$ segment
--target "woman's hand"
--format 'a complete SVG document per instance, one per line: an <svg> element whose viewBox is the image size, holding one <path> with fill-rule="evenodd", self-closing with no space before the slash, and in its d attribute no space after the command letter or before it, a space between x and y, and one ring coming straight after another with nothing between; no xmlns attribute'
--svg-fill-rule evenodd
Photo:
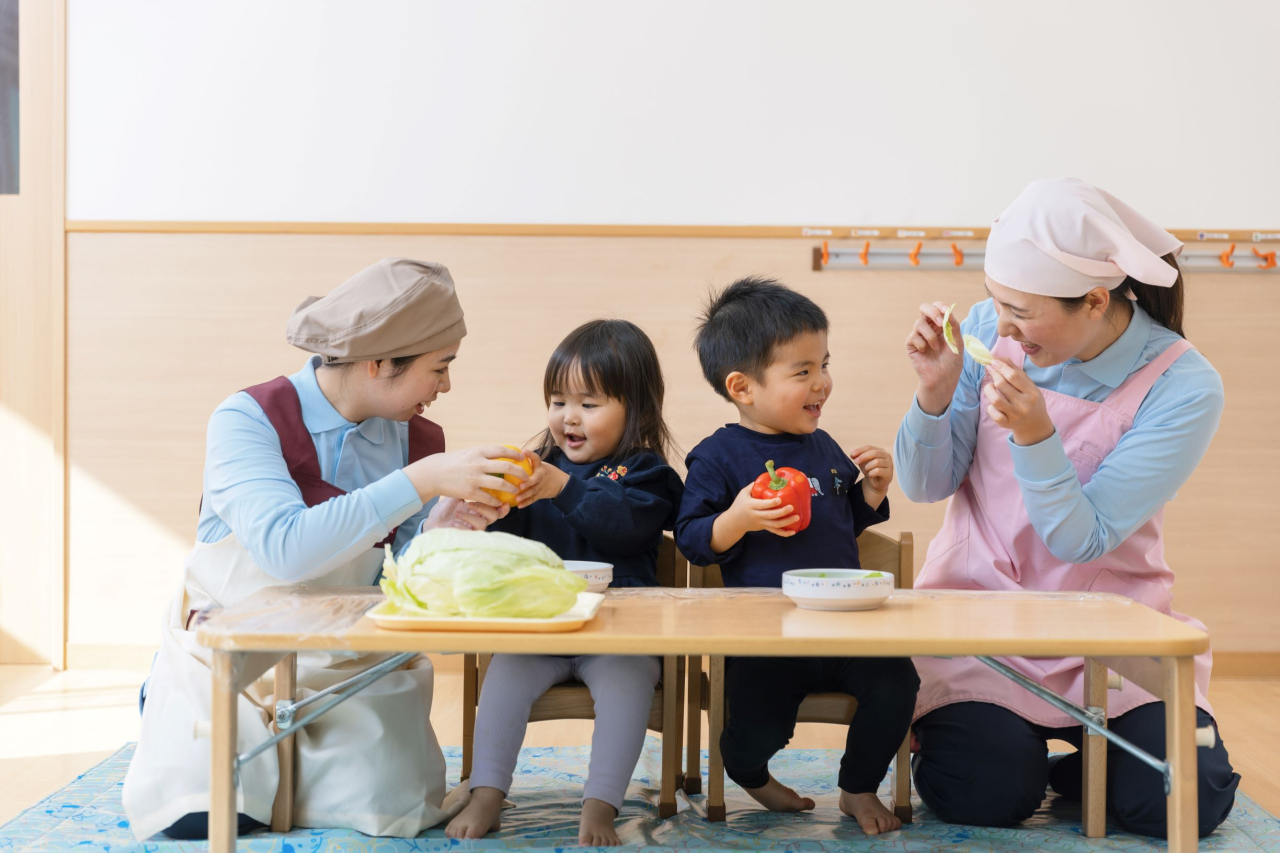
<svg viewBox="0 0 1280 853"><path fill-rule="evenodd" d="M495 508L504 506L499 499L485 490L517 493L517 486L505 480L503 476L512 476L522 481L528 476L523 469L509 461L500 461L511 456L511 448L496 445L435 454L414 462L403 469L424 502L435 496L456 498Z"/></svg>
<svg viewBox="0 0 1280 853"><path fill-rule="evenodd" d="M849 456L864 476L861 485L865 502L873 509L878 508L887 495L888 487L892 481L894 468L891 454L885 449L872 446L864 446L854 450Z"/></svg>
<svg viewBox="0 0 1280 853"><path fill-rule="evenodd" d="M533 474L521 484L517 496L517 507L523 509L541 499L558 497L568 481L569 475L555 466L544 464L539 459L535 464ZM536 455L531 455L536 459Z"/></svg>
<svg viewBox="0 0 1280 853"><path fill-rule="evenodd" d="M1056 430L1048 415L1044 399L1039 389L1024 371L997 357L986 369L991 382L983 384L983 393L989 402L987 413L995 423L1010 430L1017 445L1026 446L1040 443L1053 435Z"/></svg>
<svg viewBox="0 0 1280 853"><path fill-rule="evenodd" d="M422 526L423 531L449 527L467 530L483 530L495 521L506 516L510 508L506 505L496 508L482 504L470 503L452 497L444 497L439 499Z"/></svg>
<svg viewBox="0 0 1280 853"><path fill-rule="evenodd" d="M933 416L941 415L949 405L957 387L963 364L963 352L959 320L953 314L950 319L954 339L959 353L953 353L944 338L942 322L948 308L946 304L938 302L921 304L920 313L906 341L907 352L919 379L916 399L924 412Z"/></svg>

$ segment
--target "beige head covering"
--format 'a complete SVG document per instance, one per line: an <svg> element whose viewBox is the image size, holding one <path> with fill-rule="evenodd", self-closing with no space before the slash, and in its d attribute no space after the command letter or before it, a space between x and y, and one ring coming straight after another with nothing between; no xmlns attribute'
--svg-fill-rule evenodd
<svg viewBox="0 0 1280 853"><path fill-rule="evenodd" d="M1076 178L1035 180L992 224L985 252L984 270L996 283L1022 292L1068 298L1079 297L1100 286L1113 289L1130 276L1146 284L1166 287L1174 285L1178 274L1161 256L1180 252L1183 244L1159 226L1113 196Z"/></svg>
<svg viewBox="0 0 1280 853"><path fill-rule="evenodd" d="M385 258L353 276L323 297L308 297L295 311L287 323L287 340L292 345L323 356L327 364L411 356L441 349L461 340L467 334L462 312L449 271L442 264L399 258Z"/></svg>

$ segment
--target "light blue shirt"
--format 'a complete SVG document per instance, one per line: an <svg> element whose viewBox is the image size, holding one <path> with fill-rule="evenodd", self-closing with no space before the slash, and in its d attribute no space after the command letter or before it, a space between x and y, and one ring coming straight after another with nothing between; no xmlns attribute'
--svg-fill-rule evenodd
<svg viewBox="0 0 1280 853"><path fill-rule="evenodd" d="M276 431L257 402L244 392L236 393L220 404L209 420L203 487L203 501L197 535L199 542L213 543L233 532L260 568L276 579L291 581L322 576L355 558L399 527L393 548L399 552L417 532L435 500L424 505L403 469L408 459L408 424L374 417L357 424L347 421L326 398L315 379L320 357L314 357L289 379L298 391L303 420L317 451L322 478L348 493L308 509L287 468Z"/></svg>
<svg viewBox="0 0 1280 853"><path fill-rule="evenodd" d="M1057 433L1039 444L1022 447L1009 440L1015 475L1033 526L1055 558L1072 563L1090 562L1115 549L1169 501L1197 467L1217 428L1225 401L1221 376L1198 351L1190 351L1179 358L1157 381L1135 415L1134 422L1086 485L1082 486ZM898 431L894 453L902 489L911 501L933 503L950 497L966 479L974 455L980 410L988 404L979 391L984 368L966 357L959 383L948 410L936 418L925 414L915 399ZM1025 362L1024 371L1040 388L1099 403L1128 378L1181 338L1136 306L1128 328L1111 346L1089 362L1073 359L1044 369ZM960 328L992 347L997 339L997 313L990 299L975 306Z"/></svg>

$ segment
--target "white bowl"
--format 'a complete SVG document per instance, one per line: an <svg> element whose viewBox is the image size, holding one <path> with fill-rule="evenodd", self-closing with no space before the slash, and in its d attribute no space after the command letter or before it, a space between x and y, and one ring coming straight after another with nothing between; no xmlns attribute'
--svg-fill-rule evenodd
<svg viewBox="0 0 1280 853"><path fill-rule="evenodd" d="M894 590L894 580L891 574L857 569L802 569L784 572L782 578L782 592L794 601L799 608L814 610L853 611L874 609L884 602Z"/></svg>
<svg viewBox="0 0 1280 853"><path fill-rule="evenodd" d="M588 583L587 592L602 593L607 589L613 578L613 565L605 562L570 560L565 560L564 565L567 570L584 578Z"/></svg>

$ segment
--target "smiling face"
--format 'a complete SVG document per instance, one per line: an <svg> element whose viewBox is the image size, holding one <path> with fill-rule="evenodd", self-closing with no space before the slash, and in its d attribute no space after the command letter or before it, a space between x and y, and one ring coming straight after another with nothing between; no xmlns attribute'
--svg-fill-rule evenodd
<svg viewBox="0 0 1280 853"><path fill-rule="evenodd" d="M997 332L1002 337L1009 337L1020 344L1028 359L1038 367L1049 367L1074 358L1087 361L1097 356L1117 338L1127 324L1127 317L1121 322L1107 313L1116 314L1117 310L1108 291L1100 286L1086 295L1084 303L1078 310L1073 310L1056 298L1022 292L1005 287L987 277L986 289L998 314Z"/></svg>
<svg viewBox="0 0 1280 853"><path fill-rule="evenodd" d="M626 428L626 409L622 402L587 388L577 370L568 371L562 387L551 388L548 398L548 426L554 442L571 462L582 464L596 461L611 456L618 448Z"/></svg>
<svg viewBox="0 0 1280 853"><path fill-rule="evenodd" d="M764 433L808 434L817 430L822 409L833 392L833 380L830 373L827 333L808 331L775 348L772 362L759 380L741 373L732 373L725 381L731 396L738 405L744 426Z"/></svg>
<svg viewBox="0 0 1280 853"><path fill-rule="evenodd" d="M438 396L449 391L451 386L449 371L450 364L457 356L460 344L454 344L449 347L424 354L416 359L397 375L391 359L383 359L377 366L377 374L372 377L376 383L377 416L393 420L406 422L416 415L421 415Z"/></svg>

